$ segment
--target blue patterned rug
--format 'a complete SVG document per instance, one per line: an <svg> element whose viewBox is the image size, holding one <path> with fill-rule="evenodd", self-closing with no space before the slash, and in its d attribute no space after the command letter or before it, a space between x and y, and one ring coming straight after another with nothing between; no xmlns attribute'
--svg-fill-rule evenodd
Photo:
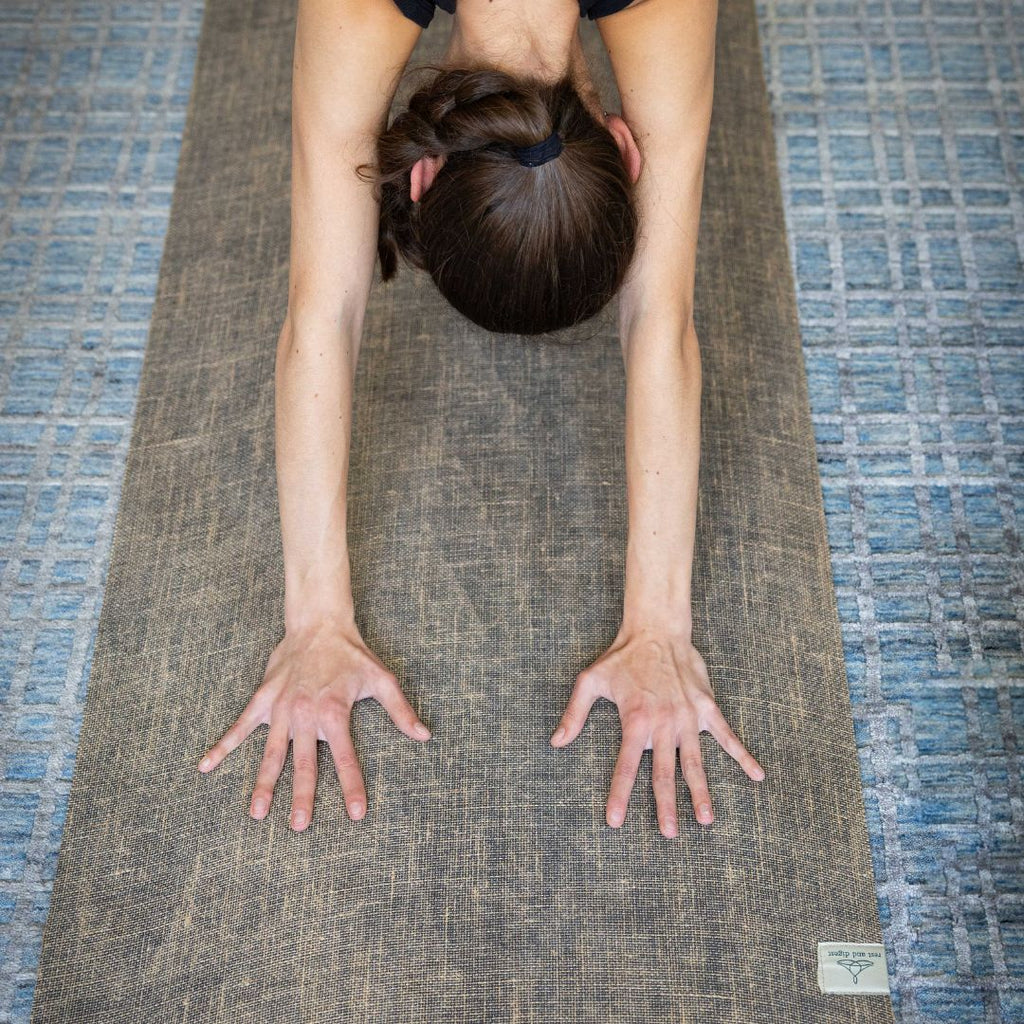
<svg viewBox="0 0 1024 1024"><path fill-rule="evenodd" d="M1019 169L1024 158L1021 2L766 2L758 8L804 345L879 897L897 1019L906 1022L1024 1022L1024 820L1018 738L1024 731L1024 587L1019 524L1024 513L1023 210ZM199 1L47 3L0 6L0 338L0 700L0 1022L28 1022L40 941L60 840L114 523L202 14Z"/></svg>

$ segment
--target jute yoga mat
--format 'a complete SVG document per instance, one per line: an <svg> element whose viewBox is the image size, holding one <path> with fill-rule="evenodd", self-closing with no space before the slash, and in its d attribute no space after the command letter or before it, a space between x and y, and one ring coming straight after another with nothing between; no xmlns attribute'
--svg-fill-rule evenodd
<svg viewBox="0 0 1024 1024"><path fill-rule="evenodd" d="M246 814L266 732L263 727L208 777L195 764L247 702L282 631L283 573L273 459L274 354L286 297L289 214L289 95L294 4L209 0L201 45L36 991L33 1022L168 1022L891 1022L889 998L820 994L816 980L816 942L881 940L756 20L751 0L721 2L717 82L699 252L697 315L706 373L698 550L694 571L695 635L725 715L768 771L755 785L706 732L701 739L718 820L709 829L695 823L680 779L680 837L659 836L646 753L623 828L607 828L603 811L619 739L617 709L600 700L582 736L567 750L548 746L576 674L609 646L620 619L626 526L623 430L625 386L613 312L579 329L579 349L535 348L478 330L449 309L426 277L406 269L395 284L374 287L359 366L350 477L349 529L358 625L435 733L425 746L401 736L374 700L357 704L352 723L370 797L367 818L349 822L327 745L321 742L314 823L302 834L290 831L291 753L266 821ZM609 107L617 100L596 28L583 25ZM412 60L439 56L449 23L439 14Z"/></svg>

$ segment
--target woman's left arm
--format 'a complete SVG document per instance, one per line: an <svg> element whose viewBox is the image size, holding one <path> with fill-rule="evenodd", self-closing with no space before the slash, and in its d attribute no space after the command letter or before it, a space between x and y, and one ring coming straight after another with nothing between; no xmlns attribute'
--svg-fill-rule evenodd
<svg viewBox="0 0 1024 1024"><path fill-rule="evenodd" d="M713 818L698 733L708 730L753 780L764 778L764 772L730 727L715 702L705 663L691 643L690 585L695 533L700 440L701 358L693 317L693 294L705 155L712 107L717 5L716 0L644 0L597 22L611 59L623 106L622 115L634 134L643 158L636 194L641 232L637 250L619 296L619 327L627 381L625 441L629 521L622 625L610 649L579 675L553 743L561 747L577 736L598 696L616 702L622 723L622 740L606 808L608 825L621 825L644 749L653 749L652 779L662 835L676 836L675 750L699 821L709 825Z"/></svg>

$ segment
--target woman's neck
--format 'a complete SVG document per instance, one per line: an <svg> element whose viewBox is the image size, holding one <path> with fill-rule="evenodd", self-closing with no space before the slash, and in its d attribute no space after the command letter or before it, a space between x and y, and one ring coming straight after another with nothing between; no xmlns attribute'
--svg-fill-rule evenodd
<svg viewBox="0 0 1024 1024"><path fill-rule="evenodd" d="M601 99L592 81L582 47L579 32L579 6L576 0L535 0L527 5L513 0L457 0L450 39L443 61L447 66L474 66L482 63L514 74L534 76L547 81L556 81L568 72L584 101L597 119L603 120Z"/></svg>

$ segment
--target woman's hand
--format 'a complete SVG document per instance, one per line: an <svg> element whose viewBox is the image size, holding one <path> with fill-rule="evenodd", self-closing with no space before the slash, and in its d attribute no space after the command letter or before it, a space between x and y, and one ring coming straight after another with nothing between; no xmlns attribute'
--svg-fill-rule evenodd
<svg viewBox="0 0 1024 1024"><path fill-rule="evenodd" d="M653 748L652 780L661 832L666 838L677 835L675 772L675 754L678 747L682 774L688 785L697 820L708 825L714 820L701 755L698 733L708 730L753 780L764 779L764 772L727 723L715 702L704 660L687 637L656 628L620 631L610 649L577 676L571 698L551 741L556 748L572 741L580 732L598 696L616 703L622 725L622 742L614 772L606 811L607 823L614 828L622 824L643 751Z"/></svg>
<svg viewBox="0 0 1024 1024"><path fill-rule="evenodd" d="M260 724L269 723L269 731L249 811L257 820L266 816L291 740L294 744L291 827L299 831L311 820L317 776L317 740L329 742L350 819L358 821L364 814L367 800L364 781L351 738L349 726L352 704L366 697L376 697L401 731L413 739L426 740L431 736L404 695L394 674L369 650L353 626L342 627L332 621L323 621L286 635L270 656L262 683L238 719L204 757L199 770L208 771L215 767Z"/></svg>

